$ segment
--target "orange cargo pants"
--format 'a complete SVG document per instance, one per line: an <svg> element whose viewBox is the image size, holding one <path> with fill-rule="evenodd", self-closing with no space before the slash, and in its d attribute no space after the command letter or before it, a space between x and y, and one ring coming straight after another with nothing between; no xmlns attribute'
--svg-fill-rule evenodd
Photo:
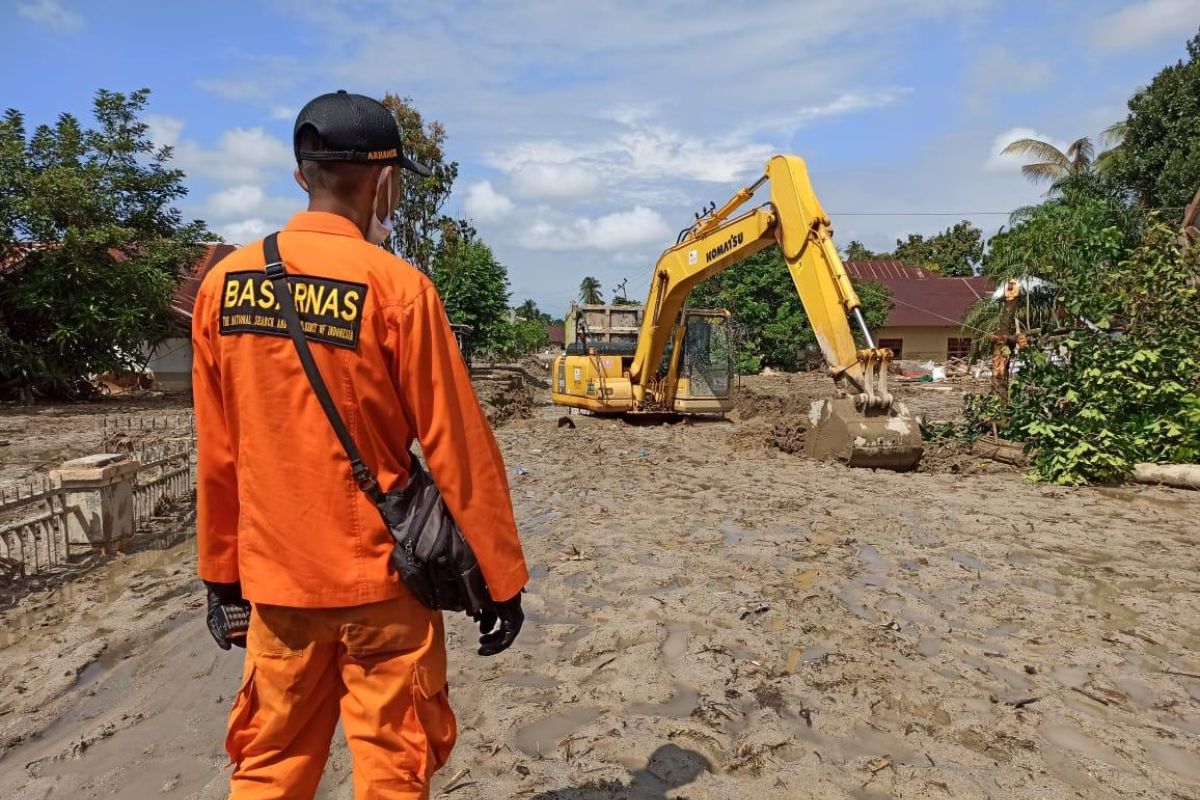
<svg viewBox="0 0 1200 800"><path fill-rule="evenodd" d="M446 690L446 653L442 618L407 595L401 598L350 608L311 609L256 605L251 617L243 682L229 718L226 748L234 767L230 800L310 800L316 792L340 715L352 759L355 800L426 800L431 776L446 762L456 739L456 727Z"/></svg>

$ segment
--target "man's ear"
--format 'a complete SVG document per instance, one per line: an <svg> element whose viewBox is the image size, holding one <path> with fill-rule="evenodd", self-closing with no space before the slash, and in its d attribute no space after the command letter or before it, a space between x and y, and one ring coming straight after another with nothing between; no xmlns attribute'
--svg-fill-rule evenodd
<svg viewBox="0 0 1200 800"><path fill-rule="evenodd" d="M300 187L307 193L309 192L309 188L303 176L299 167L297 167L293 174L295 180Z"/></svg>
<svg viewBox="0 0 1200 800"><path fill-rule="evenodd" d="M391 216L394 210L391 206L394 200L391 182L395 167L387 164L380 172L377 179L377 185L376 202L374 212L379 219L385 219ZM386 188L385 192L378 190Z"/></svg>

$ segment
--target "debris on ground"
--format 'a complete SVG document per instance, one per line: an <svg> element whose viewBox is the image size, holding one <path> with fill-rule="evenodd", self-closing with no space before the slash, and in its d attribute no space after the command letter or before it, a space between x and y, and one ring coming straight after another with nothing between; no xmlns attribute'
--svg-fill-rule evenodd
<svg viewBox="0 0 1200 800"><path fill-rule="evenodd" d="M473 370L472 379L481 404L490 423L495 427L515 419L528 418L534 403L534 389L529 380L522 372L487 368Z"/></svg>
<svg viewBox="0 0 1200 800"><path fill-rule="evenodd" d="M927 471L899 475L811 462L766 440L831 384L816 373L743 379L743 391L760 397L760 412L713 424L636 426L579 414L565 430L544 389L532 389L524 418L511 414L496 435L510 469L527 470L511 487L532 575L525 601L527 627L511 652L492 660L474 656L475 627L463 615L448 615L450 679L461 739L431 793L457 800L509 797L550 800L688 797L692 800L919 797L1061 799L1082 797L1200 797L1200 567L1194 557L1200 498L1195 492L1148 486L1068 488L1031 483L1015 468L937 442ZM27 596L0 616L0 797L224 798L228 780L223 749L225 714L243 675L240 653L219 651L204 630L202 585L196 580L193 541L116 557L70 583ZM25 418L6 408L0 426L28 462L62 455L71 418L43 407ZM944 383L902 385L903 401L931 419L954 421L962 389L951 375ZM349 753L339 739L317 797L332 800L352 794ZM48 455L23 444L26 422L46 434Z"/></svg>

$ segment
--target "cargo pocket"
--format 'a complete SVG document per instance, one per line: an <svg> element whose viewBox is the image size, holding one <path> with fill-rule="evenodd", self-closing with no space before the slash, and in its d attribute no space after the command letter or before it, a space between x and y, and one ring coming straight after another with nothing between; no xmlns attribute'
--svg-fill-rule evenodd
<svg viewBox="0 0 1200 800"><path fill-rule="evenodd" d="M413 687L413 708L425 740L425 746L421 761L421 773L427 782L447 762L455 743L457 734L456 721L449 703L445 671L419 664L415 668Z"/></svg>
<svg viewBox="0 0 1200 800"><path fill-rule="evenodd" d="M258 704L255 688L255 666L247 654L248 664L246 670L246 675L236 697L227 722L227 732L225 747L229 760L229 765L237 765L241 762L245 749L256 737L259 725L257 718Z"/></svg>

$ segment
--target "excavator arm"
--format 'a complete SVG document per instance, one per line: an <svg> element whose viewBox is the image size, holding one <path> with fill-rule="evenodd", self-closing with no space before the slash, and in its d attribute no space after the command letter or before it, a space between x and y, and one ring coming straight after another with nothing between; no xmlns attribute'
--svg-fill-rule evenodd
<svg viewBox="0 0 1200 800"><path fill-rule="evenodd" d="M713 413L722 413L732 405L727 387L697 402L693 373L688 379L685 398L680 370L691 315L680 315L691 288L774 243L779 245L831 375L842 390L840 396L815 403L809 412L805 451L814 458L835 458L850 465L905 470L915 467L922 453L919 425L888 392L887 378L892 352L875 347L860 310L860 302L833 243L831 223L814 194L803 159L795 156L774 156L757 182L741 189L724 205L700 217L656 263L633 357L605 343L578 342L556 361L552 394L557 403L598 413ZM760 188L770 183L770 200L761 206L742 210ZM865 348L857 348L850 320L861 327ZM674 334L676 345L665 367L663 356Z"/></svg>
<svg viewBox="0 0 1200 800"><path fill-rule="evenodd" d="M633 363L629 371L635 402L640 406L653 405L667 398L655 397L656 373L679 313L693 287L774 243L779 245L819 346L834 378L846 388L863 407L887 408L893 400L887 392L887 366L891 359L890 351L876 349L860 312L860 302L832 240L832 226L814 193L802 158L779 155L767 162L764 175L752 185L739 190L726 204L704 216L661 256L655 268ZM733 217L764 183L770 183L770 202ZM858 350L848 319L852 318L861 326L867 348Z"/></svg>

